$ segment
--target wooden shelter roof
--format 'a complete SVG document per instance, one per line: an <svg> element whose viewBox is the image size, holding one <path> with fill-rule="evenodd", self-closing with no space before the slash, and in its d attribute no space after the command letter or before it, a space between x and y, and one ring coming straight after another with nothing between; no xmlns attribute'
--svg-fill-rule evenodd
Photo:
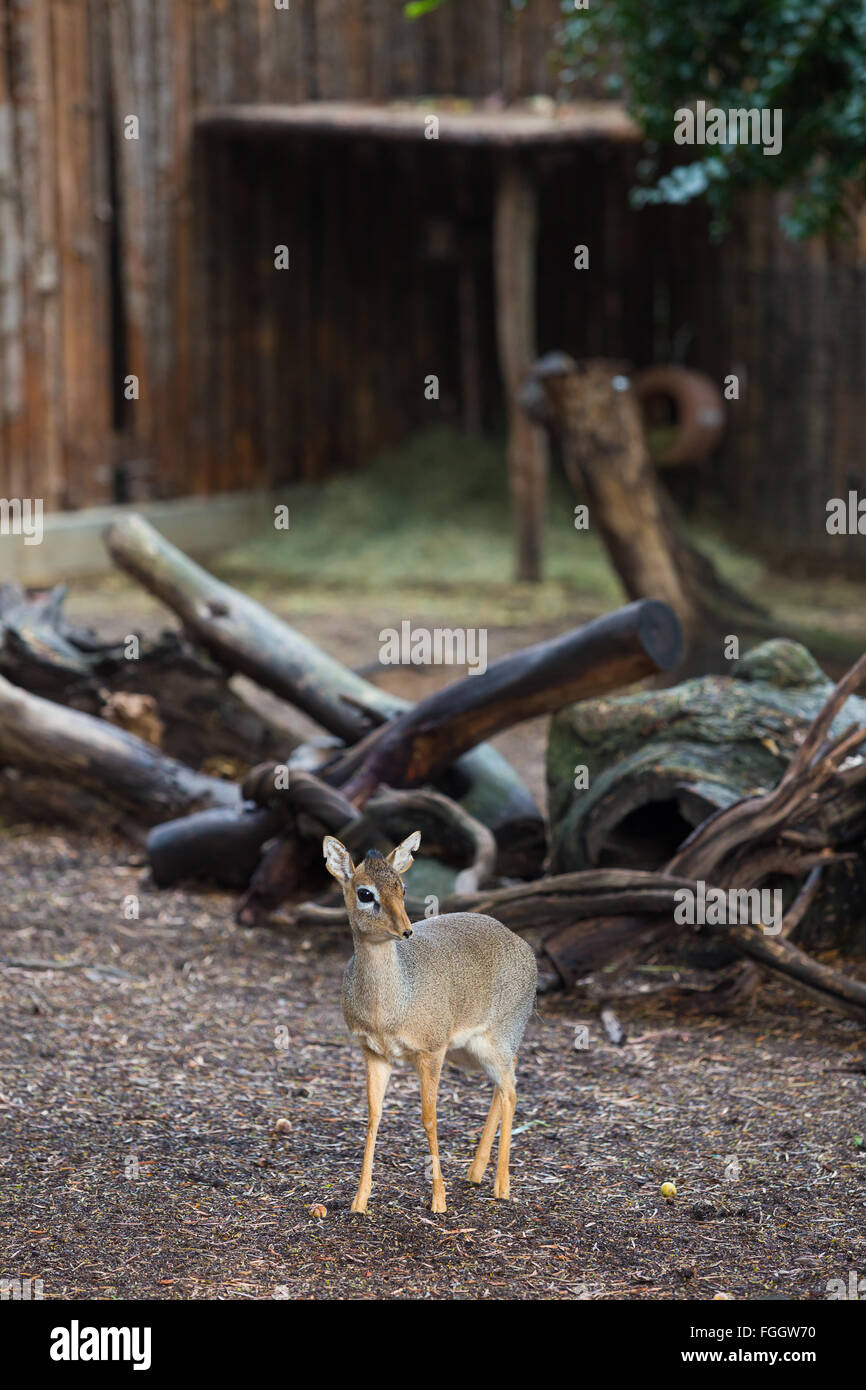
<svg viewBox="0 0 866 1390"><path fill-rule="evenodd" d="M427 118L433 114L439 118L438 141L459 145L510 148L556 146L599 140L626 142L640 140L640 130L617 102L594 101L553 107L548 111L525 105L496 109L470 107L470 103L439 104L433 103L406 103L383 105L348 102L311 102L296 104L234 104L202 108L196 119L196 128L249 136L287 134L348 139L358 138L397 141L424 139Z"/></svg>

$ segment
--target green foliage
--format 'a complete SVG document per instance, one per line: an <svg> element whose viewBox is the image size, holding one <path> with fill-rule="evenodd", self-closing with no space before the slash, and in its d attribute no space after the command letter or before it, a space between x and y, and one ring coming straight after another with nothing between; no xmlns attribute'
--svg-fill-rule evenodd
<svg viewBox="0 0 866 1390"><path fill-rule="evenodd" d="M410 0L410 2L405 4L403 12L405 17L409 19L417 19L441 7L445 0Z"/></svg>
<svg viewBox="0 0 866 1390"><path fill-rule="evenodd" d="M724 230L734 188L762 185L792 191L794 204L785 226L792 237L845 229L862 191L866 165L866 7L861 0L715 0L703 6L681 0L588 0L588 9L575 10L573 0L563 0L564 19L559 36L566 83L603 76L612 94L626 87L630 107L650 142L639 170L642 185L633 191L634 203L684 203L702 196L714 211L714 231ZM767 156L760 145L693 146L696 157L666 173L660 173L661 150L673 147L674 112L701 99L720 109L782 109L783 141L779 155Z"/></svg>

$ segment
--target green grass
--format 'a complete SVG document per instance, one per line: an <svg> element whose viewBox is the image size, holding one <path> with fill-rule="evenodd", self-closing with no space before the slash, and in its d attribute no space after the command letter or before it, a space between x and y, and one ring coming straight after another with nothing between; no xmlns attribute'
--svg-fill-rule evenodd
<svg viewBox="0 0 866 1390"><path fill-rule="evenodd" d="M286 598L282 608L331 609L352 599L404 596L447 602L454 622L483 599L487 620L495 622L554 621L563 616L607 609L623 601L622 589L595 532L573 529L574 498L564 478L555 470L551 479L548 518L544 543L544 580L540 585L515 584L513 534L508 497L504 449L495 441L471 439L450 430L439 429L417 436L358 471L336 477L319 487L298 487L290 497L291 526L288 531L272 530L222 556L219 573L248 590L279 587ZM763 566L735 552L716 537L699 537L723 572L745 588L759 585Z"/></svg>
<svg viewBox="0 0 866 1390"><path fill-rule="evenodd" d="M545 583L520 586L513 581L514 548L503 450L496 443L468 438L445 429L422 434L354 473L342 475L317 488L298 488L291 500L291 529L265 533L222 558L219 572L241 584L284 582L302 600L325 603L341 596L426 592L460 600L480 595L528 618L552 617L572 607L578 595L600 608L620 601L620 586L595 535L572 528L573 502L564 480L553 478L545 545Z"/></svg>

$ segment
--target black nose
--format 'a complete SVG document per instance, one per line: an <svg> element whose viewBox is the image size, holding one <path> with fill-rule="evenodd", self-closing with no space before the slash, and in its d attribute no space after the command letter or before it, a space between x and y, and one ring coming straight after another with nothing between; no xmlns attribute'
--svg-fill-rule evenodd
<svg viewBox="0 0 866 1390"><path fill-rule="evenodd" d="M404 930L402 934L404 938L412 937L412 931L410 927Z"/></svg>

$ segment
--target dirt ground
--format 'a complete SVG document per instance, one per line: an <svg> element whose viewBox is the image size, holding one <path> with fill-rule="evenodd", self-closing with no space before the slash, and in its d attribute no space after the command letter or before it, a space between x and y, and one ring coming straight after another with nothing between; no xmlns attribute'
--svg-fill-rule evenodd
<svg viewBox="0 0 866 1390"><path fill-rule="evenodd" d="M348 1212L360 1168L365 1118L362 1060L346 1037L339 1004L340 977L351 948L347 932L236 928L229 894L155 891L129 843L19 826L0 833L3 903L0 920L0 1278L42 1278L45 1298L383 1298L598 1299L827 1298L827 1280L866 1274L866 1039L859 1027L771 985L733 1019L678 1016L647 993L617 1007L628 1041L614 1048L599 1025L596 995L542 995L521 1051L510 1204L493 1201L491 1173L477 1189L463 1179L489 1103L488 1082L445 1071L440 1096L440 1143L449 1205L446 1215L432 1216L415 1075L395 1071L386 1100L368 1217ZM511 736L505 747L540 789L543 725ZM376 625L355 636L359 661ZM677 1184L675 1201L659 1195L666 1181Z"/></svg>

